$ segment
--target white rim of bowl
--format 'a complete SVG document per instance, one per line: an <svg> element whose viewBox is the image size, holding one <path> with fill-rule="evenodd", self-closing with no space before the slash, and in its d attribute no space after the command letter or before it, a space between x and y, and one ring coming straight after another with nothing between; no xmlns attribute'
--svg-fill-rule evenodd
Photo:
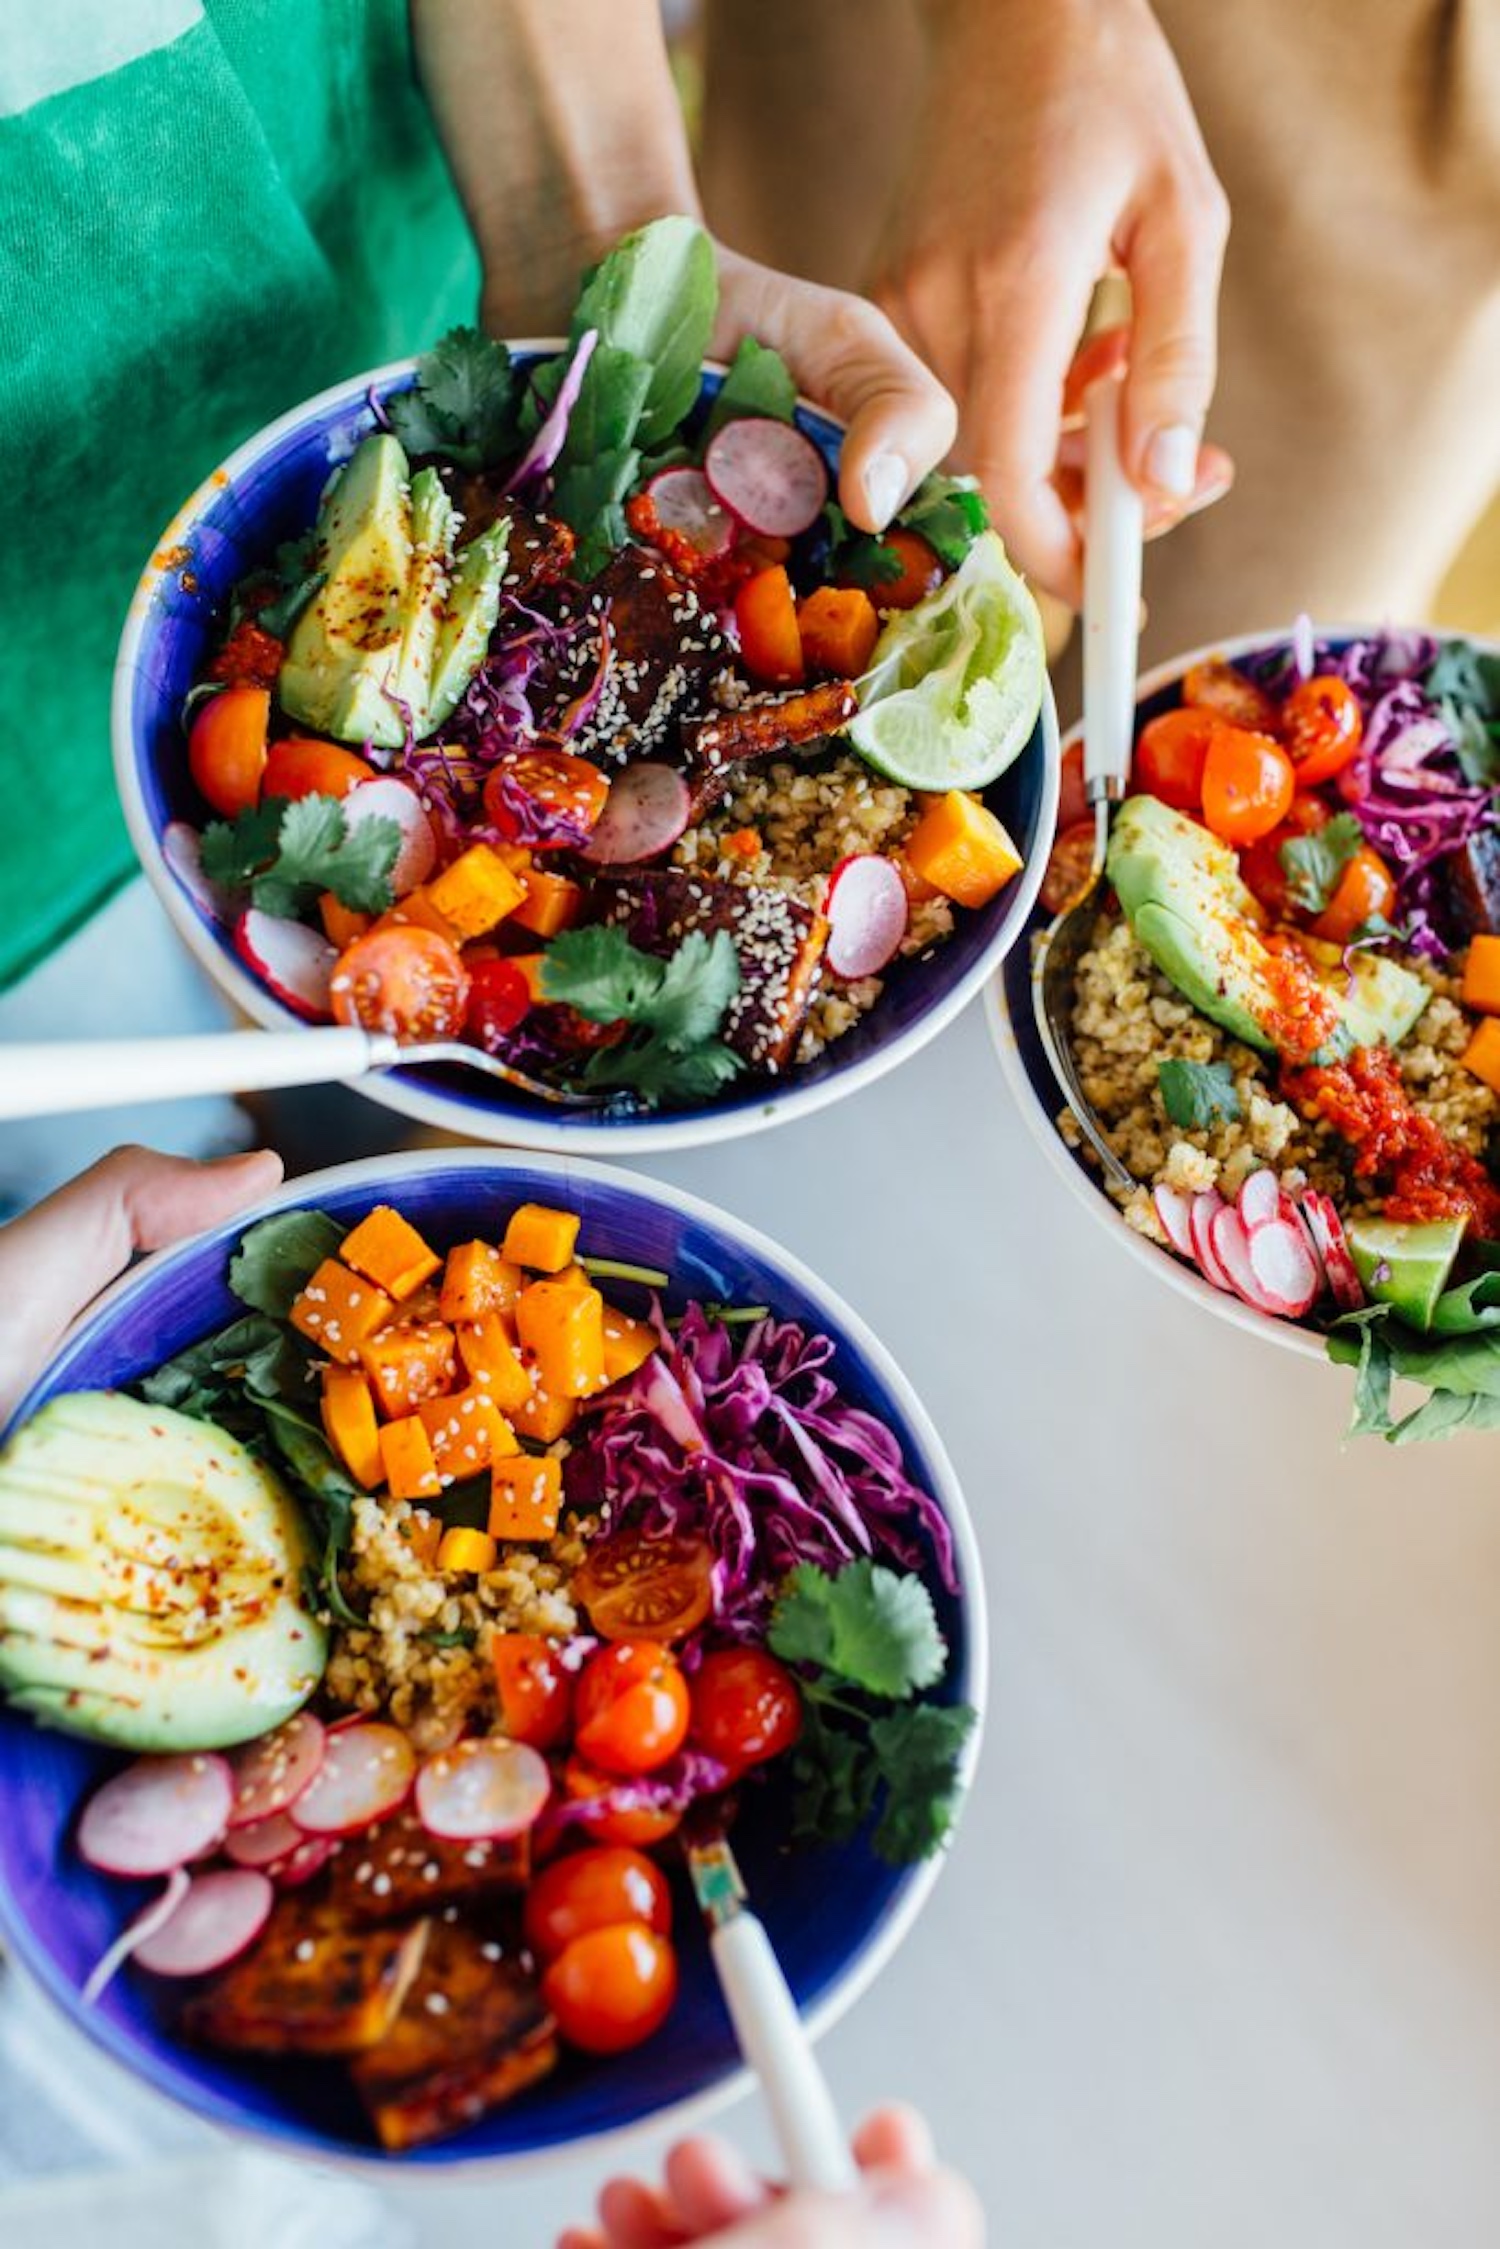
<svg viewBox="0 0 1500 2249"><path fill-rule="evenodd" d="M1294 1321L1277 1319L1216 1288L1183 1261L1130 1226L1101 1183L1074 1160L1021 1061L1002 974L995 975L985 993L984 1016L1002 1072L1031 1136L1078 1199L1106 1224L1112 1236L1143 1267L1183 1297L1248 1333L1305 1357L1326 1362L1324 1338ZM1136 707L1183 677L1193 664L1219 656L1231 661L1293 638L1290 624L1212 641L1156 665L1137 680ZM1500 655L1500 642L1478 635L1428 627L1391 624L1313 622L1314 638L1345 640L1408 632L1440 641L1463 639L1488 653ZM1083 736L1081 720L1061 738L1061 755ZM1058 1108L1066 1107L1066 1095L1057 1088Z"/></svg>
<svg viewBox="0 0 1500 2249"><path fill-rule="evenodd" d="M989 1687L988 1613L980 1548L959 1480L935 1425L892 1353L845 1300L796 1256L752 1225L693 1194L601 1163L530 1151L514 1151L517 1160L556 1179L562 1191L574 1179L596 1182L666 1208L717 1231L784 1272L866 1357L932 1467L932 1491L954 1536L968 1649L968 1695L978 1717L959 1759L960 1812L951 1836L957 1838L977 1767L987 1718ZM455 2157L451 2162L403 2166L386 2154L288 2143L242 2119L210 2116L218 2127L284 2156L347 2168L385 2180L454 2178L460 2173L540 2171L572 2156L608 2152L666 2128L679 2130L740 2099L757 2085L753 2070L743 2062L717 2083L639 2118L546 2148ZM278 1210L314 1202L320 1192L368 1183L383 1186L442 1170L503 1177L511 1162L503 1149L424 1149L305 1173L211 1232L251 1225ZM915 1864L906 1887L861 1953L803 2017L811 2038L820 2039L864 1995L899 1949L925 1906L954 1845L951 1839L938 1854ZM102 2017L81 2017L78 1991L49 1960L39 1966L32 1958L29 1927L15 1923L11 1941L31 1980L82 2036L156 2096L203 2116L197 2103L165 2089L132 2065L128 2041ZM54 1359L95 1323L198 1247L202 1235L149 1255L104 1291L69 1329ZM46 1369L22 1400L10 1428L26 1418ZM10 1916L0 1894L0 1926Z"/></svg>
<svg viewBox="0 0 1500 2249"><path fill-rule="evenodd" d="M1061 751L1050 679L1044 667L1041 711L1042 784L1036 831L1038 840L989 944L954 987L907 1029L821 1082L786 1084L734 1110L707 1109L689 1118L650 1117L613 1126L555 1126L546 1113L496 1115L378 1072L348 1082L362 1095L421 1124L474 1140L535 1151L625 1157L727 1141L816 1112L874 1082L931 1042L981 991L1026 927L1045 871L1046 855L1040 841L1056 827ZM294 407L247 440L201 482L160 535L130 600L113 670L111 732L117 794L140 869L191 954L230 1001L262 1029L306 1029L306 1019L276 1001L261 982L213 938L164 860L137 776L131 709L141 641L152 599L179 565L160 559L183 547L206 504L247 471L269 447L317 413L362 403L371 388L414 369L415 359L405 357L330 387ZM517 352L561 349L560 338L512 339L509 347ZM836 419L800 395L798 403L827 423Z"/></svg>

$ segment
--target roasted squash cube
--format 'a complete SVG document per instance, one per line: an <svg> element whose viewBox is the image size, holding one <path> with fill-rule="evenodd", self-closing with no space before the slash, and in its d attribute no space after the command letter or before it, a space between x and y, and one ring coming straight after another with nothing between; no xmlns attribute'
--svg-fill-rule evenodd
<svg viewBox="0 0 1500 2249"><path fill-rule="evenodd" d="M335 1360L348 1364L357 1363L364 1343L393 1317L397 1306L388 1293L335 1259L326 1260L318 1267L295 1300L289 1316L292 1326Z"/></svg>
<svg viewBox="0 0 1500 2249"><path fill-rule="evenodd" d="M518 1449L518 1439L491 1396L480 1384L421 1403L416 1412L428 1434L440 1478L461 1481L488 1468L493 1460Z"/></svg>
<svg viewBox="0 0 1500 2249"><path fill-rule="evenodd" d="M525 1280L521 1268L503 1258L494 1246L478 1240L456 1246L447 1256L439 1308L442 1319L454 1324L479 1322L492 1312L512 1310Z"/></svg>
<svg viewBox="0 0 1500 2249"><path fill-rule="evenodd" d="M365 1375L357 1368L340 1364L327 1367L323 1374L321 1408L323 1427L334 1450L355 1481L369 1490L385 1479L378 1439L378 1426L373 1398Z"/></svg>
<svg viewBox="0 0 1500 2249"><path fill-rule="evenodd" d="M536 1443L550 1444L565 1434L578 1412L578 1399L546 1391L537 1384L523 1403L512 1411L509 1417L517 1434Z"/></svg>
<svg viewBox="0 0 1500 2249"><path fill-rule="evenodd" d="M415 1415L381 1424L378 1433L378 1443L391 1498L414 1500L438 1498L442 1487L427 1429Z"/></svg>
<svg viewBox="0 0 1500 2249"><path fill-rule="evenodd" d="M342 951L370 928L373 918L371 914L345 906L332 892L325 892L318 898L319 912L326 936L338 951Z"/></svg>
<svg viewBox="0 0 1500 2249"><path fill-rule="evenodd" d="M572 1261L580 1225L578 1214L547 1206L527 1202L518 1206L511 1216L501 1248L503 1257L532 1270L552 1274L559 1272Z"/></svg>
<svg viewBox="0 0 1500 2249"><path fill-rule="evenodd" d="M522 878L518 877L491 846L480 842L472 846L426 886L429 901L464 941L482 936L513 912L525 895Z"/></svg>
<svg viewBox="0 0 1500 2249"><path fill-rule="evenodd" d="M607 1383L620 1381L640 1367L658 1347L659 1338L649 1323L636 1320L606 1303L603 1319L603 1350L604 1370Z"/></svg>
<svg viewBox="0 0 1500 2249"><path fill-rule="evenodd" d="M524 896L509 916L511 923L545 939L573 926L579 918L584 892L577 883L542 868L533 868L523 873Z"/></svg>
<svg viewBox="0 0 1500 2249"><path fill-rule="evenodd" d="M590 1395L605 1385L603 1345L603 1300L597 1288L580 1288L563 1281L537 1281L525 1288L516 1306L517 1334L523 1350L533 1355L540 1390L572 1399Z"/></svg>
<svg viewBox="0 0 1500 2249"><path fill-rule="evenodd" d="M562 1465L555 1457L520 1454L493 1463L489 1531L494 1540L536 1541L550 1539L556 1532L562 1497Z"/></svg>
<svg viewBox="0 0 1500 2249"><path fill-rule="evenodd" d="M445 1573L465 1573L482 1574L494 1568L498 1555L496 1540L487 1533L471 1527L453 1526L444 1531L438 1550L438 1567Z"/></svg>
<svg viewBox="0 0 1500 2249"><path fill-rule="evenodd" d="M1500 1014L1500 935L1481 933L1471 939L1463 971L1461 997L1467 1007L1486 1014Z"/></svg>
<svg viewBox="0 0 1500 2249"><path fill-rule="evenodd" d="M399 1527L399 1534L404 1537L415 1559L426 1568L435 1568L444 1527L440 1519L425 1508L413 1506L404 1524Z"/></svg>
<svg viewBox="0 0 1500 2249"><path fill-rule="evenodd" d="M1487 1016L1477 1024L1461 1057L1462 1066L1500 1094L1500 1017Z"/></svg>
<svg viewBox="0 0 1500 2249"><path fill-rule="evenodd" d="M397 927L413 927L424 928L442 937L456 948L462 944L461 934L433 902L426 887L419 885L408 892L394 906L378 917L373 926L377 931Z"/></svg>
<svg viewBox="0 0 1500 2249"><path fill-rule="evenodd" d="M401 1214L389 1206L376 1206L345 1239L339 1251L343 1262L379 1285L398 1301L412 1295L438 1268L443 1261Z"/></svg>
<svg viewBox="0 0 1500 2249"><path fill-rule="evenodd" d="M526 1403L534 1387L532 1371L519 1358L504 1314L493 1313L476 1323L462 1325L457 1331L459 1354L471 1382L486 1389L502 1413L509 1415Z"/></svg>
<svg viewBox="0 0 1500 2249"><path fill-rule="evenodd" d="M425 1399L447 1393L456 1379L456 1345L453 1331L444 1323L400 1323L383 1330L360 1348L360 1362L370 1380L381 1411L390 1419L412 1414Z"/></svg>

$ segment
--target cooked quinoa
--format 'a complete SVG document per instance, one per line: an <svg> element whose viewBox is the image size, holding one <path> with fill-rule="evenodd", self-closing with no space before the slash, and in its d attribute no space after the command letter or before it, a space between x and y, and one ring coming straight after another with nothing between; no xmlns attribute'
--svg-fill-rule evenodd
<svg viewBox="0 0 1500 2249"><path fill-rule="evenodd" d="M1324 1120L1310 1122L1276 1094L1275 1060L1243 1044L1203 1016L1178 993L1137 942L1124 918L1101 913L1077 971L1071 1029L1080 1084L1116 1153L1139 1184L1132 1193L1115 1195L1130 1226L1157 1242L1166 1242L1149 1190L1163 1184L1188 1194L1214 1188L1232 1198L1250 1170L1269 1164L1291 1192L1309 1184L1332 1195L1347 1216L1373 1204L1368 1185L1353 1178L1353 1151ZM1464 1150L1480 1156L1500 1114L1500 1098L1459 1062L1471 1030L1459 1002L1459 981L1429 962L1414 957L1408 962L1432 988L1432 997L1412 1033L1394 1052L1404 1085L1417 1107ZM1158 1085L1158 1063L1173 1058L1230 1066L1242 1116L1206 1129L1183 1129L1168 1120ZM1057 1122L1068 1145L1087 1149L1075 1116L1065 1109Z"/></svg>
<svg viewBox="0 0 1500 2249"><path fill-rule="evenodd" d="M672 859L677 867L782 889L813 909L821 909L829 875L844 857L856 852L897 850L914 828L921 808L912 791L881 779L855 755L838 753L811 761L781 760L748 768L738 787L711 815L679 838ZM847 983L823 971L796 1057L806 1064L860 1019L879 998L884 985L878 976ZM918 955L952 935L954 910L946 897L915 902L899 956Z"/></svg>

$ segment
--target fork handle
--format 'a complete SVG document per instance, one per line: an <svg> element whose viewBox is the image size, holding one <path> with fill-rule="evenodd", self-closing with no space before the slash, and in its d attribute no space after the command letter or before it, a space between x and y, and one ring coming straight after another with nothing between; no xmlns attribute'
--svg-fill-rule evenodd
<svg viewBox="0 0 1500 2249"><path fill-rule="evenodd" d="M709 1941L727 2006L742 2052L761 2082L791 2186L848 2192L857 2182L856 2167L828 2087L795 2002L762 1923L753 1913L742 1911L713 1930Z"/></svg>
<svg viewBox="0 0 1500 2249"><path fill-rule="evenodd" d="M0 1046L0 1120L144 1102L351 1079L395 1061L400 1051L396 1040L354 1027L330 1026L283 1032L242 1031L201 1036L113 1041L25 1043Z"/></svg>

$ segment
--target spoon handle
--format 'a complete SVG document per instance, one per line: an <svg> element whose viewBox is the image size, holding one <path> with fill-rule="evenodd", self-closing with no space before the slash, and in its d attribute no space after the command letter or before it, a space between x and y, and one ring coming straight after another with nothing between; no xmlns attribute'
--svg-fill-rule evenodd
<svg viewBox="0 0 1500 2249"><path fill-rule="evenodd" d="M356 1028L333 1026L278 1032L255 1031L132 1040L11 1044L0 1047L0 1119L13 1119L151 1101L352 1079L398 1058L397 1041Z"/></svg>
<svg viewBox="0 0 1500 2249"><path fill-rule="evenodd" d="M713 1930L709 1944L741 2051L760 2080L791 2185L848 2192L856 2183L856 2169L828 2087L762 1922L752 1913L743 1910Z"/></svg>
<svg viewBox="0 0 1500 2249"><path fill-rule="evenodd" d="M1086 396L1086 460L1084 587L1084 774L1087 799L1093 805L1116 801L1126 793L1131 760L1142 565L1143 509L1140 495L1126 474L1121 453L1122 381L1113 373L1094 382Z"/></svg>

